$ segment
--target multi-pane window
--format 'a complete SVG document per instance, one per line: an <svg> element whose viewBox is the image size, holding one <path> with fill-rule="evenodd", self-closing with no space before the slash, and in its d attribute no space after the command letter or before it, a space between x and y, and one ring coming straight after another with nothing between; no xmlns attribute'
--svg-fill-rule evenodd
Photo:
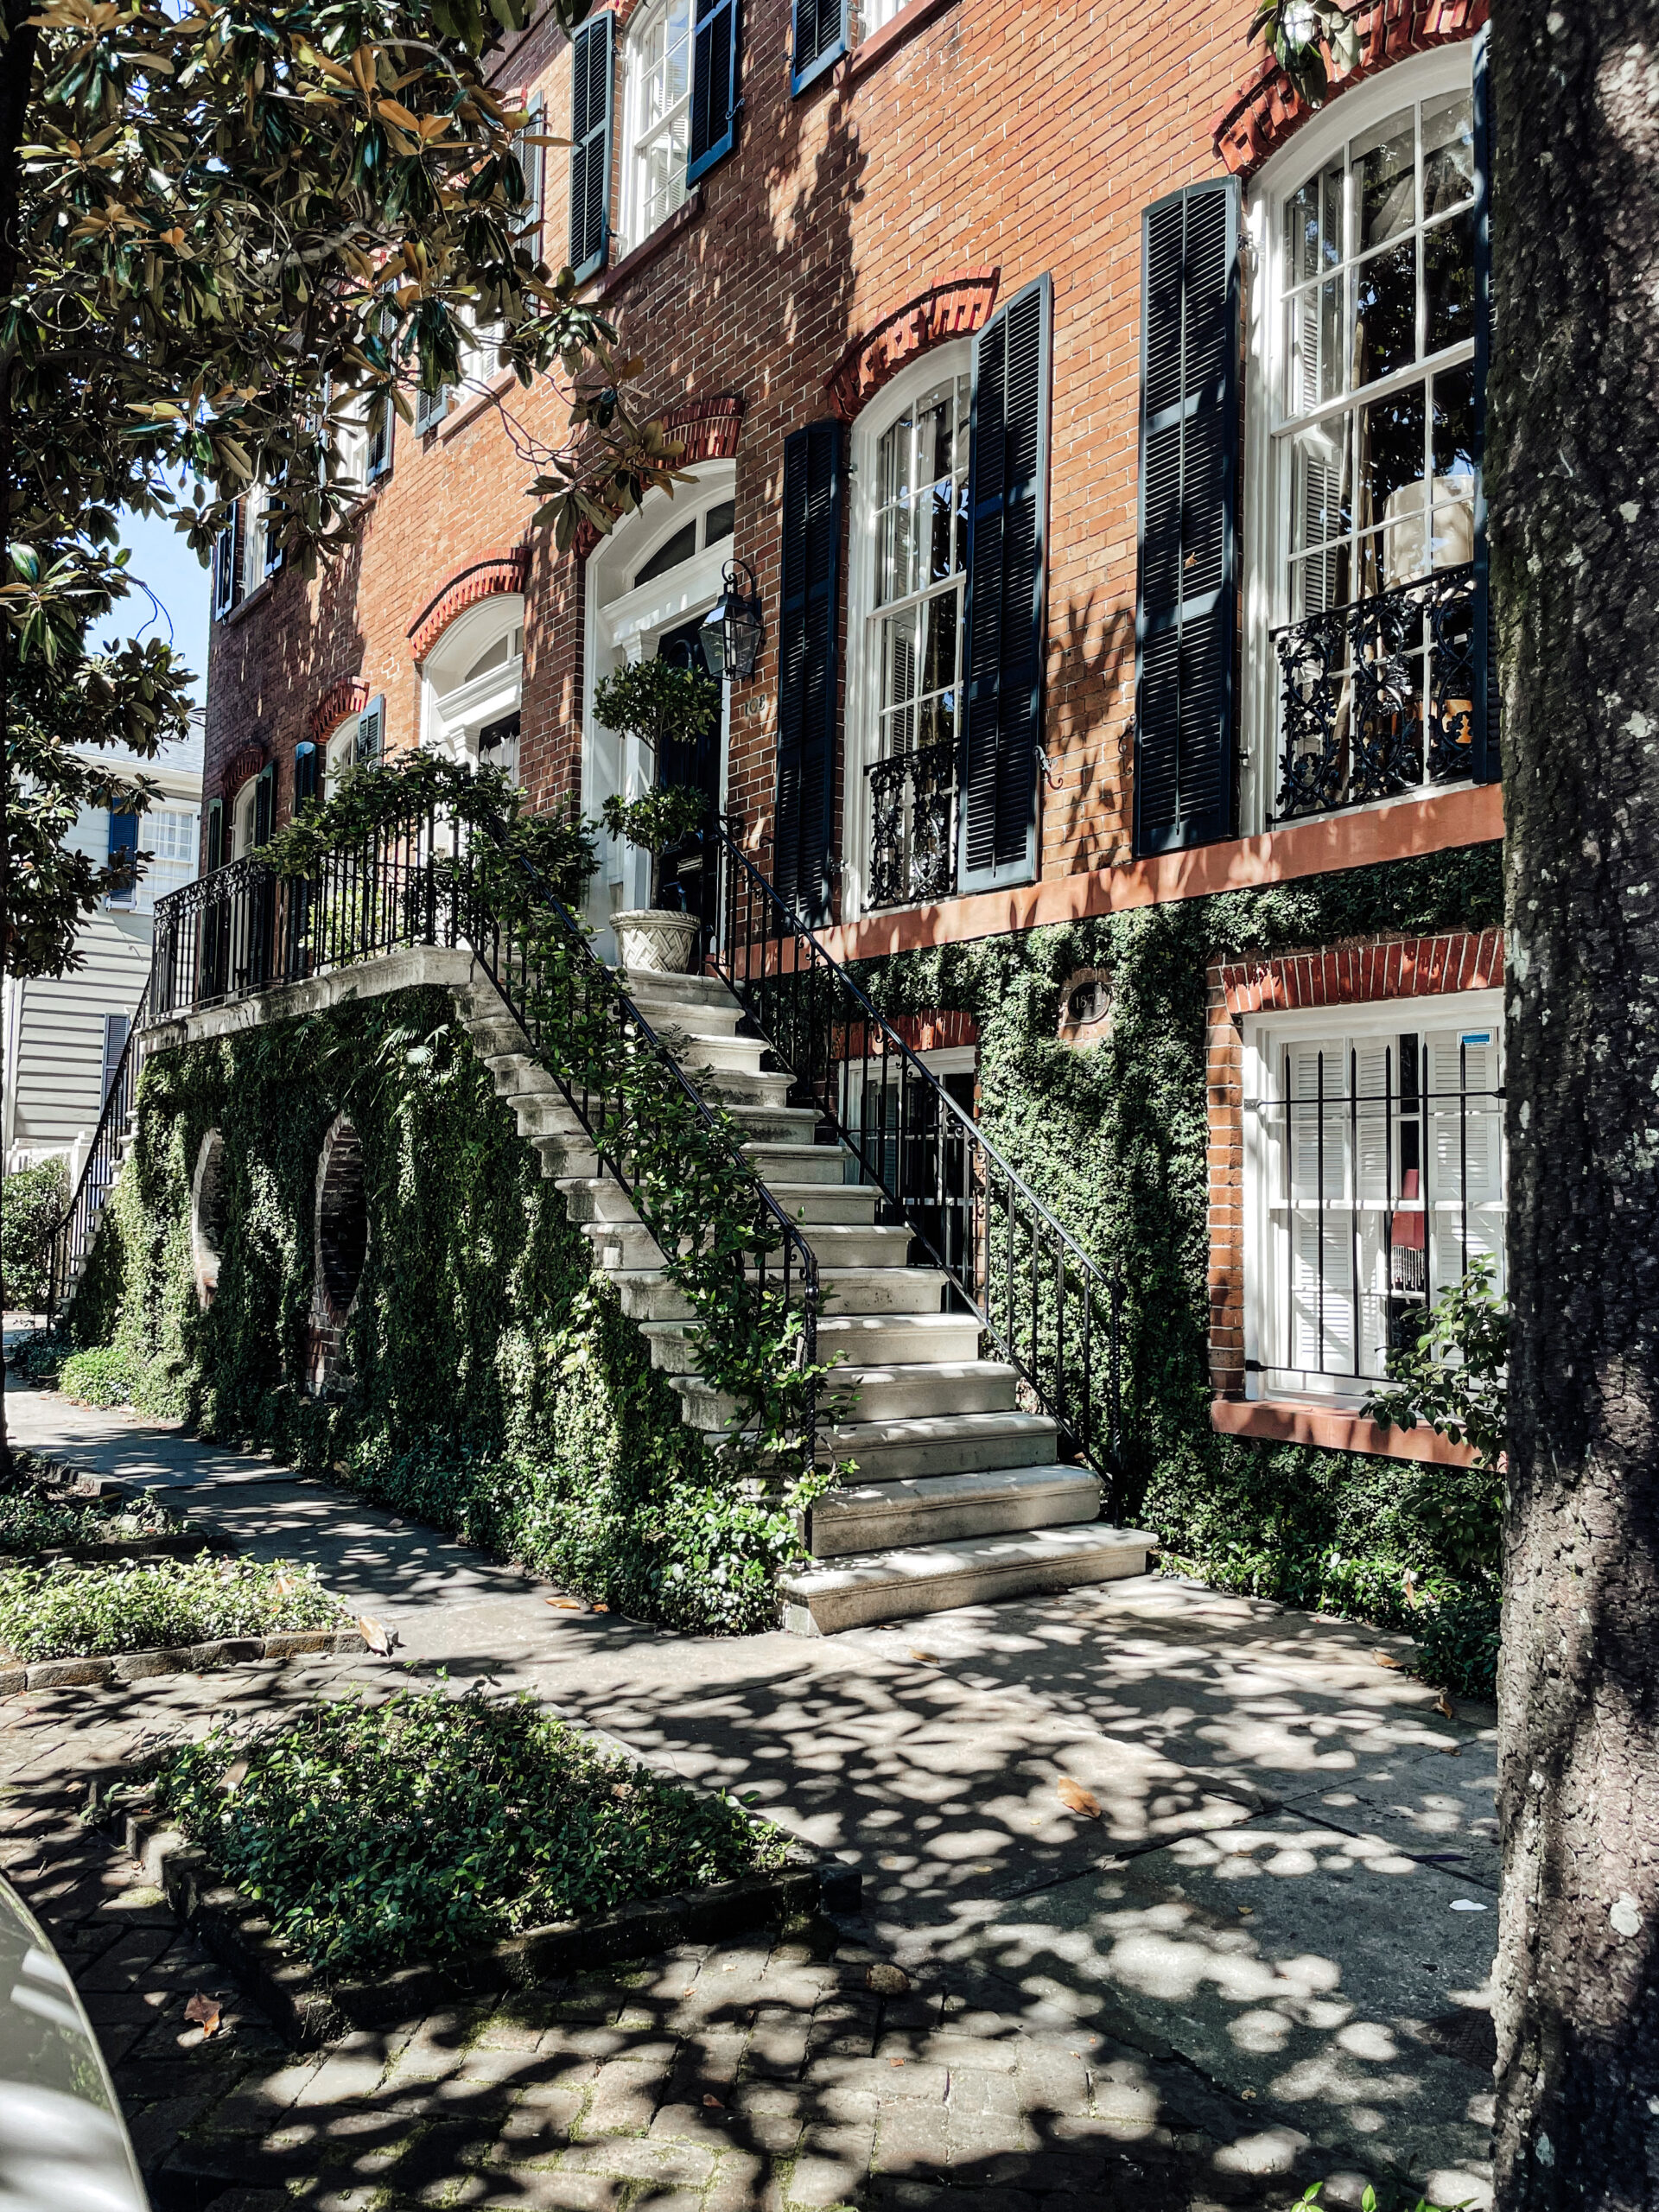
<svg viewBox="0 0 1659 2212"><path fill-rule="evenodd" d="M937 385L900 414L881 437L877 452L874 516L875 578L869 642L876 715L874 759L868 771L872 822L871 904L884 905L942 895L955 860L955 830L951 802L960 722L963 599L965 581L970 380L964 373Z"/></svg>
<svg viewBox="0 0 1659 2212"><path fill-rule="evenodd" d="M1493 1261L1502 1287L1505 1192L1500 1023L1497 1001L1475 1001L1460 1020L1454 1001L1441 1001L1429 1020L1414 1020L1411 1001L1309 1028L1268 1032L1261 1039L1257 1225L1263 1262L1257 1339L1270 1388L1341 1389L1386 1374L1387 1351L1410 1332L1428 1304L1482 1255Z"/></svg>
<svg viewBox="0 0 1659 2212"><path fill-rule="evenodd" d="M1278 235L1281 353L1274 397L1282 511L1280 655L1287 679L1282 717L1287 747L1277 808L1281 816L1390 794L1471 771L1474 729L1472 631L1478 400L1475 380L1475 168L1470 92L1466 85L1401 105L1351 139L1281 202Z"/></svg>
<svg viewBox="0 0 1659 2212"><path fill-rule="evenodd" d="M691 0L661 0L628 35L626 54L629 175L625 199L627 232L620 249L625 252L648 238L685 200L690 84Z"/></svg>
<svg viewBox="0 0 1659 2212"><path fill-rule="evenodd" d="M138 911L151 912L156 901L195 878L199 836L199 815L195 809L167 805L155 805L141 818L140 843L153 855L137 886Z"/></svg>

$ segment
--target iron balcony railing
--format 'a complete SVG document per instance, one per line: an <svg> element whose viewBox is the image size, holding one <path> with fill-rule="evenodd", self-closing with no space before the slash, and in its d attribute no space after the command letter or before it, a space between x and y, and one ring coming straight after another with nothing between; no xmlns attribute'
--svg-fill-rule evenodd
<svg viewBox="0 0 1659 2212"><path fill-rule="evenodd" d="M143 1036L149 1017L150 983L147 981L133 1014L126 1040L105 1095L91 1147L68 1205L52 1232L48 1256L47 1312L48 1325L73 1294L94 1241L101 1211L118 1174L122 1142L136 1105L138 1081L148 1050Z"/></svg>
<svg viewBox="0 0 1659 2212"><path fill-rule="evenodd" d="M720 879L709 963L731 985L780 1064L793 1074L792 1097L810 1106L883 1195L888 1218L905 1223L921 1254L945 1274L952 1290L1020 1378L1034 1407L1052 1417L1068 1444L1109 1484L1113 1515L1122 1515L1121 1282L1089 1256L990 1143L977 1125L738 847L722 824L706 832Z"/></svg>
<svg viewBox="0 0 1659 2212"><path fill-rule="evenodd" d="M679 1232L660 1166L662 1133L723 1164L741 1192L738 1221L728 1224L727 1263L741 1281L751 1334L779 1338L779 1306L799 1309L796 1364L816 1368L820 1289L816 1258L801 1233L760 1182L730 1127L709 1111L549 881L529 863L448 813L429 809L384 824L302 877L280 877L256 851L157 902L148 1019L154 1023L416 946L465 947L477 958L589 1139L604 1173L625 1189L646 1227L667 1246ZM816 1395L808 1385L786 1438L810 1465L817 1446Z"/></svg>
<svg viewBox="0 0 1659 2212"><path fill-rule="evenodd" d="M955 893L957 856L957 746L945 741L869 764L866 769L869 825L868 896L871 906L880 907L938 899Z"/></svg>
<svg viewBox="0 0 1659 2212"><path fill-rule="evenodd" d="M1279 777L1274 819L1283 821L1379 800L1422 787L1470 778L1475 771L1478 592L1475 567L1469 563L1441 570L1356 603L1310 614L1273 632L1282 675Z"/></svg>

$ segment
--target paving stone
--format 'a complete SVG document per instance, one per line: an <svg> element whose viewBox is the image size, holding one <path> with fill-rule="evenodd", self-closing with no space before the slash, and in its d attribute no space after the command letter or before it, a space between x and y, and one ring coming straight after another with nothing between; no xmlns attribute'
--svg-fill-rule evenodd
<svg viewBox="0 0 1659 2212"><path fill-rule="evenodd" d="M774 2189L770 2160L752 2152L734 2149L722 2156L702 2201L702 2212L763 2212Z"/></svg>
<svg viewBox="0 0 1659 2212"><path fill-rule="evenodd" d="M751 2075L796 2078L806 2063L812 2023L797 2012L777 2010L769 2006L758 2013L743 2055L743 2072Z"/></svg>
<svg viewBox="0 0 1659 2212"><path fill-rule="evenodd" d="M667 2082L665 2069L655 2065L635 2066L620 2057L601 2067L582 2123L583 2133L641 2131L650 2126Z"/></svg>
<svg viewBox="0 0 1659 2212"><path fill-rule="evenodd" d="M530 2163L555 2157L567 2147L585 2099L579 2090L550 2091L535 2102L518 2105L503 2118L489 2157L493 2164Z"/></svg>
<svg viewBox="0 0 1659 2212"><path fill-rule="evenodd" d="M653 2136L614 2138L601 2141L587 2141L572 2147L559 2162L558 2171L601 2171L645 2181L700 2187L707 2181L716 2163L716 2150L699 2144L681 2140L662 2140Z"/></svg>
<svg viewBox="0 0 1659 2212"><path fill-rule="evenodd" d="M1026 2109L1015 2076L1008 2073L950 2069L948 2101L951 2113L1015 2114Z"/></svg>

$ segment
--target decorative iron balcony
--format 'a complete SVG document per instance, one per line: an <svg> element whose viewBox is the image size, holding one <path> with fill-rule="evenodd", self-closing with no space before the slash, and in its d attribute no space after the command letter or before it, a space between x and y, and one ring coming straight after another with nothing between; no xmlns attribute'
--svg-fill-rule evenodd
<svg viewBox="0 0 1659 2212"><path fill-rule="evenodd" d="M1273 632L1283 674L1279 786L1274 819L1282 821L1352 806L1472 776L1475 759L1477 584L1472 563L1441 570L1357 603L1314 613Z"/></svg>
<svg viewBox="0 0 1659 2212"><path fill-rule="evenodd" d="M871 764L866 769L869 802L870 835L868 903L876 907L918 903L951 896L956 887L956 819L957 747L948 741Z"/></svg>

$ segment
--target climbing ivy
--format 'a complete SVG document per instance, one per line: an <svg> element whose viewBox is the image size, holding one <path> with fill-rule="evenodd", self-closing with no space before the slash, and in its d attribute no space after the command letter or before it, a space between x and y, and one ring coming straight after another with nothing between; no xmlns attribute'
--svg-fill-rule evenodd
<svg viewBox="0 0 1659 2212"><path fill-rule="evenodd" d="M1230 1439L1213 1431L1207 1355L1206 966L1216 958L1278 954L1376 933L1497 926L1503 912L1499 847L1487 844L1440 855L1162 905L865 963L859 979L887 1015L960 1009L979 1026L982 1126L1065 1225L1123 1281L1124 1451L1130 1513L1160 1535L1169 1555L1222 1585L1404 1627L1421 1624L1425 1604L1471 1604L1495 1619L1496 1585L1470 1557L1470 1520L1491 1521L1491 1479L1441 1467ZM1098 969L1109 981L1111 1015L1103 1043L1084 1051L1058 1042L1061 989L1079 969ZM1490 1691L1491 1649L1483 1630L1461 1633L1444 1666L1459 1687Z"/></svg>
<svg viewBox="0 0 1659 2212"><path fill-rule="evenodd" d="M111 1203L72 1320L79 1341L119 1346L130 1362L140 1408L181 1414L209 1439L266 1446L302 1468L334 1471L375 1498L532 1567L620 1611L707 1632L754 1630L775 1620L775 1569L798 1552L792 1518L777 1500L756 1495L680 1421L678 1402L608 1285L589 1273L589 1251L459 1024L448 995L427 988L152 1054L139 1086L137 1142ZM366 1178L370 1234L363 1278L347 1324L337 1385L319 1399L306 1389L317 1166L326 1131L342 1110L356 1129ZM223 1136L226 1228L216 1293L205 1312L195 1295L189 1243L190 1181L203 1136L216 1127Z"/></svg>

